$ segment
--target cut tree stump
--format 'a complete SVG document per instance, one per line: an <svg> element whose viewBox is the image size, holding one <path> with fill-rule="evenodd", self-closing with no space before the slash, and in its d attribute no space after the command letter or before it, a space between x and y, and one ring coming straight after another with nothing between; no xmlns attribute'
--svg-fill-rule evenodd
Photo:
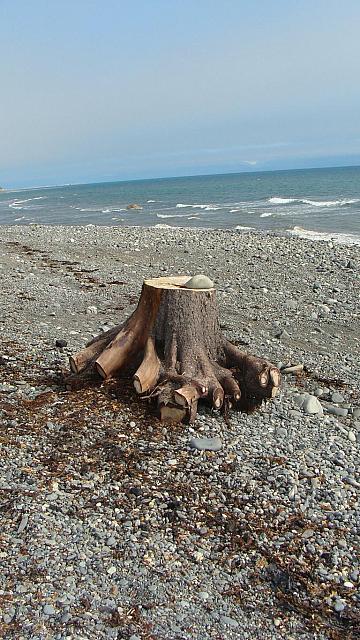
<svg viewBox="0 0 360 640"><path fill-rule="evenodd" d="M265 360L242 352L225 338L221 332L218 316L215 288L199 289L188 288L184 285L189 281L189 276L176 276L144 280L138 307L125 322L96 337L87 344L85 349L70 358L70 364L73 374L67 380L69 388L80 385L96 373L104 379L112 378L125 371L132 373L136 392L142 396L156 401L159 408L161 420L167 422L193 421L196 417L198 401L205 400L216 409L232 407L242 409L254 408L266 399L274 397L280 385L280 372L275 366Z"/></svg>

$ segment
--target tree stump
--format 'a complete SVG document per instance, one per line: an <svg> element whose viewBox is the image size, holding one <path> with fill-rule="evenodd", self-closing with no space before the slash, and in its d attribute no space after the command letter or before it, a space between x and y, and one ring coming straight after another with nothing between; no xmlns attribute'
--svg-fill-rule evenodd
<svg viewBox="0 0 360 640"><path fill-rule="evenodd" d="M177 276L144 280L138 307L125 322L96 337L87 344L85 349L70 358L70 364L73 374L68 384L85 379L96 371L103 379L113 378L123 371L132 371L135 391L143 397L156 399L162 421L179 422L185 419L191 422L196 418L198 400L205 400L217 409L224 407L246 408L255 406L275 395L280 384L280 372L275 366L265 360L250 355L241 351L226 339L221 332L218 316L215 288L199 289L186 288L189 276Z"/></svg>

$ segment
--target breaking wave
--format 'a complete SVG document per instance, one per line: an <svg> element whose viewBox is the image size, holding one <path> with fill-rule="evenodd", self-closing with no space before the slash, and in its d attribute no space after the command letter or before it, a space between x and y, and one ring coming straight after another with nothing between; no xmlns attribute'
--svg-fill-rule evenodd
<svg viewBox="0 0 360 640"><path fill-rule="evenodd" d="M114 213L123 211L127 211L126 210L125 208L108 208L104 209L101 209L102 213Z"/></svg>
<svg viewBox="0 0 360 640"><path fill-rule="evenodd" d="M23 205L34 200L40 200L45 199L48 197L46 196L38 196L38 197L23 199L22 200L18 199L15 200L8 205L10 209L11 208L18 210L25 209L29 207L23 206L21 205Z"/></svg>
<svg viewBox="0 0 360 640"><path fill-rule="evenodd" d="M359 203L360 199L355 198L345 199L347 198L341 199L328 201L314 200L302 198L288 198L276 197L272 197L267 200L271 204L285 204L298 203L316 207L323 207L344 206Z"/></svg>
<svg viewBox="0 0 360 640"><path fill-rule="evenodd" d="M225 207L211 204L188 204L178 203L177 205L176 203L176 208L188 208L201 209L207 211L216 211L224 208Z"/></svg>
<svg viewBox="0 0 360 640"><path fill-rule="evenodd" d="M296 200L298 199L292 198L272 197L268 199L268 202L272 204L287 204L298 201Z"/></svg>
<svg viewBox="0 0 360 640"><path fill-rule="evenodd" d="M158 218L164 219L171 218L183 218L194 219L198 219L198 216L190 216L190 214L163 214L157 213L156 216Z"/></svg>
<svg viewBox="0 0 360 640"><path fill-rule="evenodd" d="M355 245L360 246L360 237L353 234L347 234L332 232L324 232L309 230L295 225L292 229L288 229L287 232L295 236L307 239L314 241L322 241L333 242L338 244Z"/></svg>

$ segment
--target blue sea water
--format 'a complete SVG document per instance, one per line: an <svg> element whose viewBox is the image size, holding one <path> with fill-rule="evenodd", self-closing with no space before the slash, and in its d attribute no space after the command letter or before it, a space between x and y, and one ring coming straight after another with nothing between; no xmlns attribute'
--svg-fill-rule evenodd
<svg viewBox="0 0 360 640"><path fill-rule="evenodd" d="M312 237L327 238L327 234L341 241L360 243L360 166L339 168L295 170L200 176L64 186L4 191L0 193L0 224L42 224L136 226L153 226L161 224L184 227L237 228L251 228L259 230L290 231L296 234ZM128 204L138 204L142 209L127 209Z"/></svg>

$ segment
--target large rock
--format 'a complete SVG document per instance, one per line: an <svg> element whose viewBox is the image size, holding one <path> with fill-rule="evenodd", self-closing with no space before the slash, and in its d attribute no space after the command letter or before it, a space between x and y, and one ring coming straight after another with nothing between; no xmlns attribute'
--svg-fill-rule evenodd
<svg viewBox="0 0 360 640"><path fill-rule="evenodd" d="M137 204L134 203L132 204L127 205L127 210L141 210L143 207Z"/></svg>

